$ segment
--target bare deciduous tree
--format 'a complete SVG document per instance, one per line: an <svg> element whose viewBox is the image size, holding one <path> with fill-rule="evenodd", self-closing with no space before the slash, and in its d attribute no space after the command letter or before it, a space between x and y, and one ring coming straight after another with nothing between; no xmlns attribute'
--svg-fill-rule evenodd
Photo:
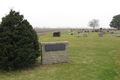
<svg viewBox="0 0 120 80"><path fill-rule="evenodd" d="M99 26L99 20L95 19L94 19L90 21L89 21L88 25L91 27L93 27L93 31L95 31L95 27Z"/></svg>

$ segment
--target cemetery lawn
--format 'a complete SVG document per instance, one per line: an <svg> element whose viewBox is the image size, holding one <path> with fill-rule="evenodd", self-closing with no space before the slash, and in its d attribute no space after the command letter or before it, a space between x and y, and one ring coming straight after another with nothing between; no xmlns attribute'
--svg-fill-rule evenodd
<svg viewBox="0 0 120 80"><path fill-rule="evenodd" d="M95 32L91 34L88 34L88 37L75 37L76 34L76 36L79 34L75 33L74 35L64 34L63 35L61 31L61 37L53 37L52 34L48 34L39 36L39 42L51 42L64 41L68 41L69 43L69 63L63 63L51 65L43 65L45 66L39 65L40 63L41 57L39 57L37 62L35 67L30 67L23 69L7 72L0 72L0 80L120 80L120 37L113 36L103 35L103 37L97 37L99 33Z"/></svg>

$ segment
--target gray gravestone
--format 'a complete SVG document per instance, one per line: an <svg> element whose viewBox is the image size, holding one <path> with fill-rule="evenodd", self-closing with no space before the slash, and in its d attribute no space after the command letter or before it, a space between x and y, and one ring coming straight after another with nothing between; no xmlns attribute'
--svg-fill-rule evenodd
<svg viewBox="0 0 120 80"><path fill-rule="evenodd" d="M82 33L79 33L79 35L82 35Z"/></svg>
<svg viewBox="0 0 120 80"><path fill-rule="evenodd" d="M87 37L87 34L83 34L83 37Z"/></svg>
<svg viewBox="0 0 120 80"><path fill-rule="evenodd" d="M111 32L111 34L114 34L114 32Z"/></svg>
<svg viewBox="0 0 120 80"><path fill-rule="evenodd" d="M41 50L42 48L41 53L41 63L42 65L49 64L61 63L65 62L69 62L69 53L68 55L69 42L68 41L64 41L62 42L41 42Z"/></svg>
<svg viewBox="0 0 120 80"><path fill-rule="evenodd" d="M98 34L98 37L103 37L103 34Z"/></svg>
<svg viewBox="0 0 120 80"><path fill-rule="evenodd" d="M87 32L87 34L90 34L90 32Z"/></svg>

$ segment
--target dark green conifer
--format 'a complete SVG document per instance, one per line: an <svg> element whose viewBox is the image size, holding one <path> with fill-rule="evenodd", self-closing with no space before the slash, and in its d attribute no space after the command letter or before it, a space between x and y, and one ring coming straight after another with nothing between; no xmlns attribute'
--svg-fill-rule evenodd
<svg viewBox="0 0 120 80"><path fill-rule="evenodd" d="M7 69L23 67L27 65L35 62L39 55L40 57L39 44L37 35L35 31L27 20L24 19L23 15L20 15L19 12L16 12L12 10L10 10L9 14L2 18L2 22L0 24L0 69Z"/></svg>

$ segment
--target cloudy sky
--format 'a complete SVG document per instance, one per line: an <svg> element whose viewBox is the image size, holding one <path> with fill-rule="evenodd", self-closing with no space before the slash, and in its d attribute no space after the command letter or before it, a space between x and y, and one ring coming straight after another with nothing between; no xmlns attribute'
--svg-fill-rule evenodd
<svg viewBox="0 0 120 80"><path fill-rule="evenodd" d="M1 23L1 18L8 14L11 8L16 11L17 11L21 12L19 13L25 16L23 17L28 20L33 27L52 27L50 28L57 27L74 27L72 28L79 27L88 27L88 22L93 19L98 19L99 21L99 27L101 27L105 28L109 27L109 24L112 19L113 16L116 15L120 14L120 0L0 0L0 21Z"/></svg>

